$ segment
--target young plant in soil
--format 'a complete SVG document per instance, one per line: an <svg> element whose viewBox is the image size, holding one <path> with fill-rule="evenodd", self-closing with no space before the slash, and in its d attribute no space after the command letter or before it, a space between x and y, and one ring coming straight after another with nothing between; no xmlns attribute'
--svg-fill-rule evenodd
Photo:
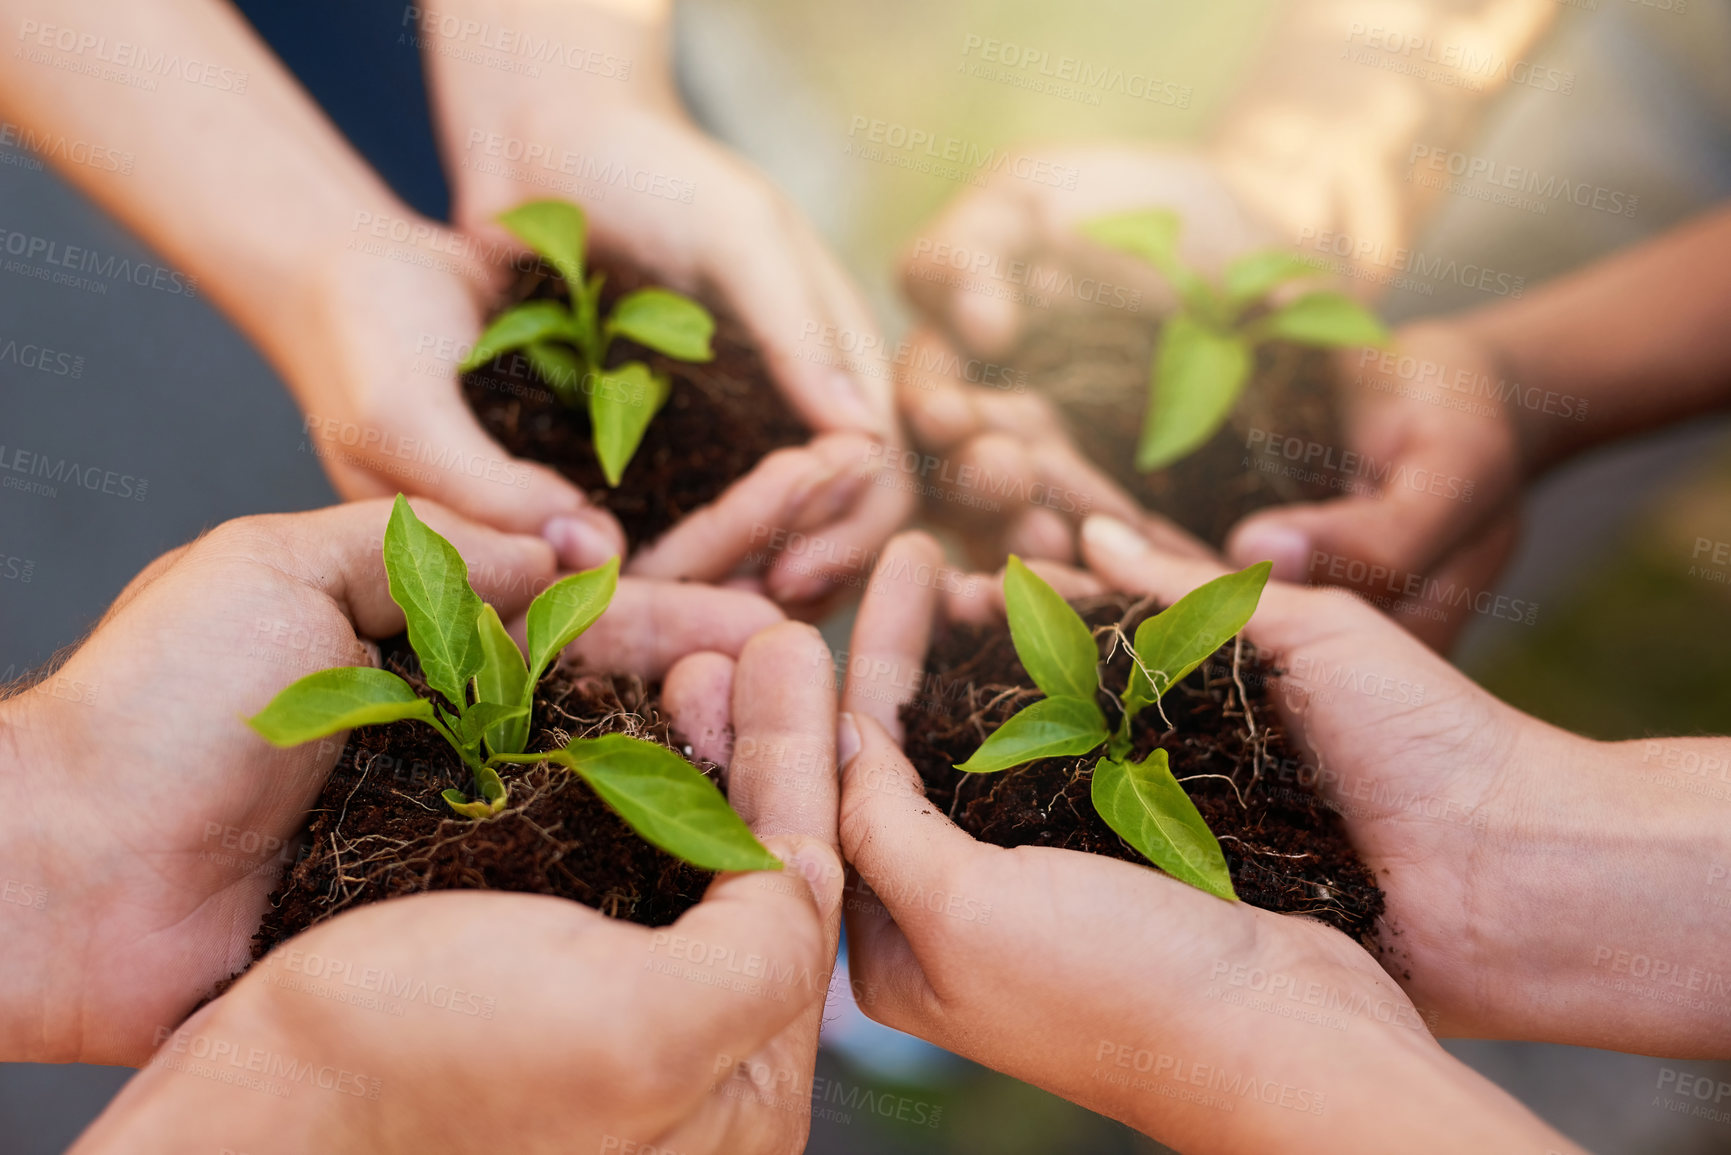
<svg viewBox="0 0 1731 1155"><path fill-rule="evenodd" d="M714 318L695 301L660 287L641 288L625 294L604 317L600 306L605 274L585 269L586 219L580 207L557 199L525 203L499 216L499 221L561 274L570 293L569 302L543 299L525 301L500 313L487 327L458 369L465 374L519 349L560 400L573 409L587 405L595 450L609 486L617 488L652 419L666 402L672 386L669 378L638 359L609 367L609 354L615 337L623 336L680 361L698 363L713 360Z"/></svg>
<svg viewBox="0 0 1731 1155"><path fill-rule="evenodd" d="M1229 901L1238 901L1220 844L1171 770L1166 748L1157 748L1140 761L1132 757L1132 729L1137 717L1241 630L1253 614L1272 567L1267 561L1209 582L1140 624L1128 649L1134 668L1119 700L1118 722L1111 727L1097 699L1101 687L1100 658L1092 630L1057 592L1012 555L1003 580L1009 628L1017 656L1044 697L1005 720L957 770L970 773L993 773L1048 757L1089 755L1104 745L1106 752L1093 764L1091 798L1095 811L1124 841L1169 875Z"/></svg>
<svg viewBox="0 0 1731 1155"><path fill-rule="evenodd" d="M563 649L592 625L606 609L617 586L618 559L554 583L533 600L527 615L528 662L493 610L470 587L465 563L451 544L423 523L399 494L385 532L383 554L391 597L405 613L408 639L434 698L424 697L397 673L371 667L340 667L307 675L283 690L248 724L274 746L291 747L354 728L408 721L423 723L451 746L472 776L473 798L456 789L444 790L444 802L459 816L481 822L503 813L510 803L498 767L550 763L576 774L644 840L692 865L709 870L780 869L780 861L758 842L712 781L667 746L621 734L571 739L562 749L526 753L536 689Z"/></svg>
<svg viewBox="0 0 1731 1155"><path fill-rule="evenodd" d="M1099 218L1083 226L1083 232L1096 241L1144 259L1160 272L1178 293L1179 307L1166 320L1149 377L1149 398L1134 462L1140 471L1158 470L1179 461L1209 441L1227 421L1252 375L1258 346L1281 340L1320 349L1386 344L1388 333L1374 315L1346 295L1325 289L1308 292L1283 305L1271 306L1267 300L1278 288L1319 275L1315 268L1294 254L1280 250L1259 251L1239 257L1226 267L1221 284L1215 285L1178 258L1179 217L1171 210L1141 210Z"/></svg>

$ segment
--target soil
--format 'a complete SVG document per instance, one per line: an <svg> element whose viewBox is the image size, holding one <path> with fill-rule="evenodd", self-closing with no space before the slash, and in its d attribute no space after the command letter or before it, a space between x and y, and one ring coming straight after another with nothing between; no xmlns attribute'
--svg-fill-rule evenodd
<svg viewBox="0 0 1731 1155"><path fill-rule="evenodd" d="M1131 732L1137 760L1164 746L1174 772L1221 843L1239 898L1267 910L1315 917L1370 945L1384 897L1348 840L1339 816L1304 784L1310 778L1269 697L1280 675L1247 641L1224 647L1137 718ZM999 846L1037 845L1085 851L1147 865L1094 811L1090 798L1093 766L1101 754L1045 759L1001 773L973 774L955 770L1002 721L1041 696L1015 653L1007 626L951 625L935 639L927 659L925 692L902 709L907 753L926 784L928 797L971 835ZM1106 663L1099 701L1113 727L1121 715L1117 697L1127 683L1132 664L1122 641L1159 607L1120 594L1072 601L1093 630Z"/></svg>
<svg viewBox="0 0 1731 1155"><path fill-rule="evenodd" d="M252 948L255 960L291 936L354 906L418 892L451 889L486 889L555 895L577 901L614 917L651 926L667 925L699 901L712 876L646 843L574 773L552 766L511 766L500 769L510 793L507 811L481 823L456 816L439 795L445 788L471 790L470 774L452 748L424 723L403 722L355 730L310 814L304 850L272 896ZM629 677L556 670L543 680L536 695L530 751L562 747L571 738L621 732L658 742L689 756L689 748L660 711L657 686ZM430 697L405 643L389 649L386 664ZM715 766L698 763L713 778Z"/></svg>
<svg viewBox="0 0 1731 1155"><path fill-rule="evenodd" d="M1293 462L1246 447L1252 430L1327 446L1343 444L1334 399L1335 372L1330 351L1281 342L1264 344L1258 351L1254 373L1229 422L1204 447L1166 469L1144 474L1133 467L1148 397L1148 377L1162 327L1147 314L1070 311L1044 325L1033 326L1009 361L1026 375L1027 385L1056 403L1081 454L1100 467L1145 507L1174 521L1213 546L1221 547L1231 527L1251 512L1274 505L1336 497L1351 479L1295 467Z"/></svg>
<svg viewBox="0 0 1731 1155"><path fill-rule="evenodd" d="M468 403L488 432L514 455L552 466L616 516L625 531L628 548L652 542L688 513L712 502L772 450L807 442L810 430L786 408L743 324L712 302L704 301L716 319L712 362L695 364L673 360L619 336L608 354L613 365L637 358L671 377L673 384L668 402L652 421L617 490L608 486L593 448L588 410L568 408L551 393L520 353L508 353L461 378ZM500 309L531 299L569 299L560 277L531 271L518 280ZM596 264L607 275L602 294L603 316L624 293L654 284L644 273L622 264Z"/></svg>

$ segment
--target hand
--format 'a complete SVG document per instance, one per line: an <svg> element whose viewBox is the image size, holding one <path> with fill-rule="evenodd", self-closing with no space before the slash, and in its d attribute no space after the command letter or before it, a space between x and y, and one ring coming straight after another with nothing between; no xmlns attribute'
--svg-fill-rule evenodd
<svg viewBox="0 0 1731 1155"><path fill-rule="evenodd" d="M547 465L513 457L484 430L462 394L457 367L461 352L480 334L489 302L502 287L499 269L476 258L473 241L407 213L357 226L348 248L307 262L317 289L307 295L312 313L304 335L279 356L286 379L305 414L306 441L340 495L349 500L394 496L398 492L434 498L464 516L512 533L541 534L554 548L562 565L570 569L590 568L624 551L623 532L610 514L593 506L582 491Z"/></svg>
<svg viewBox="0 0 1731 1155"><path fill-rule="evenodd" d="M624 16L591 4L489 3L477 16L607 55L629 79L553 65L542 76L491 69L434 52L427 59L433 103L453 188L453 215L458 227L491 243L514 244L494 219L501 212L535 196L564 195L583 203L597 251L630 259L676 290L717 296L738 316L761 348L772 378L793 410L815 433L809 446L770 455L711 506L675 528L633 561L632 572L648 577L715 580L750 562L775 600L791 604L817 602L834 594L905 520L913 501L904 489L879 483L883 448L899 443L890 385L829 356L835 338L876 341L876 325L855 287L799 211L756 170L703 134L684 113L667 72L665 17ZM629 178L597 190L581 178L559 176L560 157L599 165ZM502 162L488 150L532 148L553 159L550 168ZM824 540L822 552L799 554L784 550L778 529Z"/></svg>
<svg viewBox="0 0 1731 1155"><path fill-rule="evenodd" d="M0 776L13 800L0 818L0 877L45 890L52 914L0 903L0 957L10 981L0 1000L0 1056L7 1060L139 1062L150 1052L158 1025L176 1023L219 982L242 967L276 875L266 867L301 826L342 748L342 739L280 751L268 746L243 722L285 685L317 669L377 661L363 638L387 637L403 629L403 615L389 597L379 552L389 504L369 501L312 513L238 519L157 560L127 587L89 640L46 680L0 704ZM752 633L780 618L774 607L750 594L624 581L609 612L574 650L595 667L660 676L680 654L696 649L736 653ZM551 550L538 539L504 536L419 502L418 511L466 556L476 592L512 616L556 575Z"/></svg>
<svg viewBox="0 0 1731 1155"><path fill-rule="evenodd" d="M1237 566L1271 558L1279 580L1353 587L1433 647L1445 649L1478 609L1496 596L1490 587L1512 551L1518 528L1517 500L1527 458L1504 395L1510 375L1490 348L1463 325L1426 323L1400 329L1391 351L1357 350L1337 354L1345 445L1326 448L1337 459L1356 453L1368 491L1317 503L1276 507L1250 515L1233 530L1225 549Z"/></svg>
<svg viewBox="0 0 1731 1155"><path fill-rule="evenodd" d="M726 714L731 699L737 751L728 770L731 799L788 870L722 875L699 904L671 926L654 930L617 921L565 899L491 892L440 892L371 905L336 917L286 944L173 1034L80 1143L77 1152L173 1152L209 1148L349 1153L638 1151L799 1153L805 1146L818 1032L839 936L842 867L835 847L834 700L824 682L799 673L829 667L829 653L811 628L783 623L752 638L737 662L706 654L708 689L683 699ZM268 971L295 952L468 993L444 1006L409 998L391 1015L268 982ZM289 1090L284 1099L179 1071L219 1047L245 1061L261 1054L258 1077ZM326 1071L339 1083L333 1091L318 1081Z"/></svg>
<svg viewBox="0 0 1731 1155"><path fill-rule="evenodd" d="M960 375L908 374L898 393L914 444L945 467L923 471L918 479L939 490L929 512L963 532L975 564L998 565L1007 553L1072 560L1075 527L1092 511L1140 524L1172 547L1200 551L1201 547L1165 520L1148 513L1106 473L1078 452L1052 402L1016 387L1015 360L1020 345L1036 334L1088 331L1104 345L1171 308L1176 299L1167 283L1144 263L1084 239L1078 230L1087 220L1114 212L1158 206L1176 207L1184 218L1182 245L1187 261L1214 273L1233 255L1271 243L1272 232L1247 212L1217 170L1200 156L1170 150L1127 146L1026 150L1057 173L1075 173L1074 187L1032 182L1001 172L983 189L965 191L922 233L903 262L903 289L927 319L911 339L913 365L985 366Z"/></svg>
<svg viewBox="0 0 1731 1155"><path fill-rule="evenodd" d="M1323 924L1222 901L1140 865L1078 852L1026 846L1008 850L976 842L926 801L919 776L896 748L897 706L917 688L938 597L932 587L894 577L942 562L934 542L911 534L892 541L860 612L848 667L868 674L849 680L837 745L843 768L841 847L861 880L845 899L851 978L877 996L863 1008L873 1017L1127 1123L1168 1145L1194 1152L1450 1150L1561 1151L1566 1143L1440 1049L1399 987L1355 943ZM1292 990L1324 993L1344 1024L1314 1022L1230 998L1232 975L1273 977Z"/></svg>
<svg viewBox="0 0 1731 1155"><path fill-rule="evenodd" d="M1342 817L1356 849L1386 895L1379 956L1440 1034L1541 1040L1678 1057L1723 1055L1731 1021L1718 974L1731 931L1731 910L1713 901L1714 867L1731 861L1731 843L1722 803L1690 777L1731 767L1731 741L1721 738L1601 744L1564 732L1506 706L1356 597L1340 590L1306 590L1276 581L1269 584L1245 633L1283 673L1274 698L1301 760L1272 769L1289 788L1313 786ZM1162 551L1120 523L1097 517L1083 528L1084 555L1094 574L1112 587L1169 603L1222 572L1221 567Z"/></svg>

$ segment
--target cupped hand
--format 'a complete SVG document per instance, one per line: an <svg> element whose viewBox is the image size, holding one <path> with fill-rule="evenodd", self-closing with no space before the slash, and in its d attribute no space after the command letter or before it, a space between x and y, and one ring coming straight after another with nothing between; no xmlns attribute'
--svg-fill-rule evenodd
<svg viewBox="0 0 1731 1155"><path fill-rule="evenodd" d="M746 325L787 405L815 434L809 445L769 455L711 506L671 530L636 560L631 571L647 577L708 580L743 570L783 604L819 603L857 582L870 557L905 520L914 502L906 489L881 482L885 449L901 443L890 382L837 351L878 342L877 324L852 281L800 211L756 169L702 132L684 112L665 69L665 29L656 22L602 11L600 5L518 5L522 27L556 42L616 49L629 79L610 79L567 68L505 74L436 53L428 61L435 115L453 187L453 217L459 228L493 246L517 243L495 222L498 214L527 200L557 195L582 204L598 254L629 259L672 288L718 300ZM824 543L818 551L787 548L791 533Z"/></svg>
<svg viewBox="0 0 1731 1155"><path fill-rule="evenodd" d="M1501 1150L1561 1150L1564 1144L1499 1092L1454 1062L1439 1048L1406 995L1365 951L1331 927L1217 899L1141 865L1080 852L1028 846L1007 849L976 842L926 800L920 777L898 749L898 705L916 693L941 594L932 585L905 578L942 564L935 542L912 534L892 541L857 619L838 748L843 765L841 848L858 875L845 900L851 979L874 996L862 1007L873 1017L1130 1124L1169 1145L1194 1152L1302 1151L1458 1150L1473 1141ZM951 592L947 613L978 616L992 607L969 609ZM1073 595L1096 587L1082 576L1059 581Z"/></svg>
<svg viewBox="0 0 1731 1155"><path fill-rule="evenodd" d="M51 896L55 918L22 923L5 937L15 983L0 1020L5 1058L135 1062L149 1052L157 1026L174 1023L249 958L249 943L291 841L344 746L341 737L282 751L268 745L244 723L288 683L319 669L376 662L369 639L393 636L405 623L387 588L380 550L390 504L377 500L308 513L238 519L157 560L126 588L89 639L51 677L0 705L13 760L3 768L15 800L6 818L5 861ZM753 633L781 617L772 605L746 592L678 589L627 579L614 606L572 652L593 667L659 677L681 655L701 650L735 654ZM418 500L417 511L465 555L476 591L510 619L557 575L551 549L538 538L506 536Z"/></svg>
<svg viewBox="0 0 1731 1155"><path fill-rule="evenodd" d="M706 671L688 680L676 665L676 723L687 725L684 708L731 713L735 741L728 768L730 798L761 839L787 864L783 871L720 875L701 902L669 927L651 929L606 918L590 908L556 898L487 892L444 892L375 904L342 914L277 949L380 975L450 997L401 999L395 1014L266 980L272 957L167 1038L156 1057L74 1149L80 1152L175 1152L224 1145L250 1151L405 1152L565 1152L796 1153L805 1147L817 1038L839 937L842 866L836 849L835 702L826 682L803 675L830 662L814 629L787 622L754 636L734 662L714 654L693 657ZM254 1055L268 1092L197 1076L214 1050L243 1073Z"/></svg>
<svg viewBox="0 0 1731 1155"><path fill-rule="evenodd" d="M589 568L623 552L624 539L618 523L561 474L545 465L512 456L485 431L469 406L459 385L458 363L482 330L486 308L502 286L500 266L472 239L407 213L394 219L359 212L348 247L318 262L309 335L284 354L287 382L304 412L305 448L318 457L338 494L351 501L400 493L433 498L462 515L507 532L543 535L567 569Z"/></svg>
<svg viewBox="0 0 1731 1155"><path fill-rule="evenodd" d="M1101 342L1171 309L1177 300L1169 285L1145 263L1084 238L1080 226L1105 214L1154 207L1175 208L1183 218L1181 248L1188 263L1214 273L1231 257L1271 243L1272 231L1243 208L1224 177L1202 156L1178 149L1114 145L1020 150L1063 179L1035 182L1001 170L983 188L966 190L923 230L904 256L901 284L924 318L910 340L913 364L939 370L903 375L898 398L915 447L932 462L919 472L933 516L963 532L975 564L999 565L1006 553L1073 560L1075 529L1089 513L1100 512L1137 523L1177 549L1185 538L1171 523L1145 512L1108 474L1078 451L1051 400L1028 392L1015 363L1022 343L1049 331L1055 339L1091 330Z"/></svg>
<svg viewBox="0 0 1731 1155"><path fill-rule="evenodd" d="M1477 612L1518 621L1524 611L1498 602L1494 582L1517 542L1519 489L1525 458L1508 400L1522 396L1490 349L1464 325L1422 322L1399 330L1390 350L1352 350L1336 354L1344 445L1324 447L1343 472L1363 479L1356 491L1329 501L1281 506L1255 513L1236 526L1227 540L1227 555L1240 565L1273 559L1275 577L1285 581L1353 588L1435 648L1445 649Z"/></svg>

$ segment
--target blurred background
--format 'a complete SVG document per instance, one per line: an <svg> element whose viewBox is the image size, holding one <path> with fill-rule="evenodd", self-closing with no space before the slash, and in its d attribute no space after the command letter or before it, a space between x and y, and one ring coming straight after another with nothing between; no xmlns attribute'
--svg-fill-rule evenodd
<svg viewBox="0 0 1731 1155"><path fill-rule="evenodd" d="M1238 94L1280 67L1275 0L1213 0L1212 4L886 0L697 0L679 5L677 54L682 88L706 126L764 167L801 205L862 280L892 332L907 320L893 281L896 254L964 184L848 155L849 125L859 116L926 128L989 148L1029 141L1194 143L1217 124ZM49 372L0 358L0 445L110 469L148 483L134 500L62 486L53 496L0 489L0 678L19 677L83 635L128 579L155 556L230 516L320 507L335 499L301 433L298 411L262 360L203 301L119 282L100 292L46 284L8 268L0 278L0 343L26 340L70 355L75 371ZM1696 555L1699 541L1731 542L1731 442L1725 421L1706 421L1602 452L1546 480L1528 503L1524 546L1497 591L1539 605L1535 624L1477 618L1454 655L1469 673L1509 703L1597 738L1731 732L1731 583ZM1530 285L1664 228L1731 194L1731 14L1723 4L1581 0L1544 6L1529 52L1576 78L1567 95L1522 86L1486 95L1462 130L1465 152L1544 168L1639 198L1632 216L1557 203L1541 214L1467 195L1438 198L1416 237L1425 252L1514 272ZM821 1066L811 1151L1101 1155L1162 1149L1109 1121L866 1021L837 1004ZM404 6L385 0L249 0L241 6L354 142L417 209L442 216L445 194L428 126L417 51L402 40ZM1683 1063L1546 1045L1457 1040L1448 1047L1577 1141L1601 1155L1731 1152L1731 1125L1693 1118L1659 1087L1665 1068L1731 1079L1731 1064ZM0 1153L60 1152L127 1078L125 1069L0 1065ZM1186 91L1182 106L1106 94L1094 104L972 73L967 45L985 37L1162 78ZM148 254L25 152L0 147L0 215L9 228L147 260ZM1445 279L1422 291L1394 288L1379 305L1391 322L1482 303L1484 295Z"/></svg>

